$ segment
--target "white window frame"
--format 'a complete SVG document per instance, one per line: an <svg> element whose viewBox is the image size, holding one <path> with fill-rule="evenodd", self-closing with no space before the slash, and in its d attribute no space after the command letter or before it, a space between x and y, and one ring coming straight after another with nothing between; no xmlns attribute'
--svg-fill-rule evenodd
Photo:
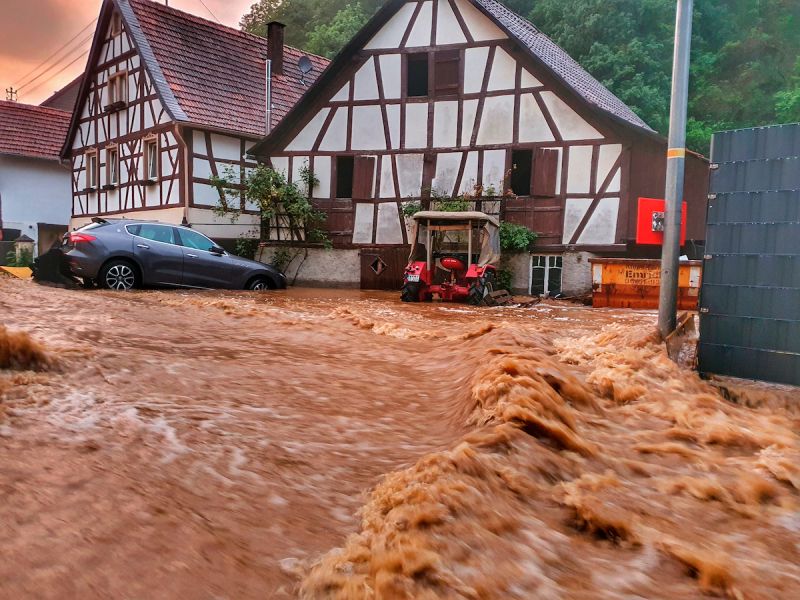
<svg viewBox="0 0 800 600"><path fill-rule="evenodd" d="M98 166L99 162L98 152L95 150L89 150L85 152L85 179L86 189L97 189L98 185Z"/></svg>
<svg viewBox="0 0 800 600"><path fill-rule="evenodd" d="M559 268L556 264L551 264L551 258L553 263L555 263L557 259L561 258L561 280L559 286L559 292L560 294L563 284L563 255L557 254L530 254L528 274L529 278L528 294L532 295L534 259L543 258L545 259L545 263L544 267L545 271L545 275L543 285L543 291L545 296L549 295L549 285L551 269Z"/></svg>
<svg viewBox="0 0 800 600"><path fill-rule="evenodd" d="M144 146L143 150L144 160L144 179L147 181L158 181L159 177L159 159L160 155L158 137L149 137L144 139ZM151 169L151 166L156 168L154 173Z"/></svg>
<svg viewBox="0 0 800 600"><path fill-rule="evenodd" d="M120 164L119 157L119 150L118 146L114 145L106 148L106 183L110 185L117 186L119 183L119 168Z"/></svg>

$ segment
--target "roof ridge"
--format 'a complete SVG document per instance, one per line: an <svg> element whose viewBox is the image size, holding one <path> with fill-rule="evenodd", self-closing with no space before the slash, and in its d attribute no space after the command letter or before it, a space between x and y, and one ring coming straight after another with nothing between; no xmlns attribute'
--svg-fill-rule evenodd
<svg viewBox="0 0 800 600"><path fill-rule="evenodd" d="M167 13L171 13L179 17L209 26L217 30L221 30L232 34L266 43L267 38L244 30L235 28L180 9L162 4L154 0L128 0L129 3L140 4L151 6L156 10ZM286 44L284 48L289 48L296 51L328 61L331 60L323 56L312 53L300 48Z"/></svg>

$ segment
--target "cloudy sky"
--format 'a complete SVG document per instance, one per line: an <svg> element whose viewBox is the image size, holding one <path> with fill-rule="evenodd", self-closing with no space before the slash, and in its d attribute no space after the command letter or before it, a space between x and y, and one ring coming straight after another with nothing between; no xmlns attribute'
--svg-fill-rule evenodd
<svg viewBox="0 0 800 600"><path fill-rule="evenodd" d="M2 88L0 99L5 99L5 89L11 86L20 89L18 101L29 103L39 103L81 73L84 69L93 27L89 27L74 40L62 51L56 52L97 17L102 0L0 0L0 84ZM255 0L169 0L170 6L207 18L212 19L203 2L223 24L237 27L241 16ZM56 53L44 66L35 71L39 65Z"/></svg>

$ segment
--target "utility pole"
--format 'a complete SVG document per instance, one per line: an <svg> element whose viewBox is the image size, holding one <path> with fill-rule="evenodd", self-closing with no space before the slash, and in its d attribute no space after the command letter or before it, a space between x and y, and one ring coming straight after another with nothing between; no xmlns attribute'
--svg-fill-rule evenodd
<svg viewBox="0 0 800 600"><path fill-rule="evenodd" d="M665 227L662 251L658 324L661 337L665 338L676 328L676 322L682 205L684 188L686 131L693 0L677 0L677 8L669 134L666 177L665 200Z"/></svg>

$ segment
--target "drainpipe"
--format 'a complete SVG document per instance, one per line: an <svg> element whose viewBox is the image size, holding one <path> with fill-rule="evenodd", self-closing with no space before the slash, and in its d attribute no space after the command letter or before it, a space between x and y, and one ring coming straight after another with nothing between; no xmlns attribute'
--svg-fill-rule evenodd
<svg viewBox="0 0 800 600"><path fill-rule="evenodd" d="M178 168L181 170L181 177L184 182L184 197L182 198L183 212L182 225L189 225L188 219L189 201L190 196L193 192L191 179L189 177L189 173L188 164L192 157L189 155L188 146L184 137L183 137L180 125L175 124L174 131L175 137L183 151L184 160L182 165L179 160Z"/></svg>
<svg viewBox="0 0 800 600"><path fill-rule="evenodd" d="M272 60L269 58L265 58L266 77L265 86L265 99L266 103L265 122L265 132L267 135L271 132L272 118L272 97Z"/></svg>

